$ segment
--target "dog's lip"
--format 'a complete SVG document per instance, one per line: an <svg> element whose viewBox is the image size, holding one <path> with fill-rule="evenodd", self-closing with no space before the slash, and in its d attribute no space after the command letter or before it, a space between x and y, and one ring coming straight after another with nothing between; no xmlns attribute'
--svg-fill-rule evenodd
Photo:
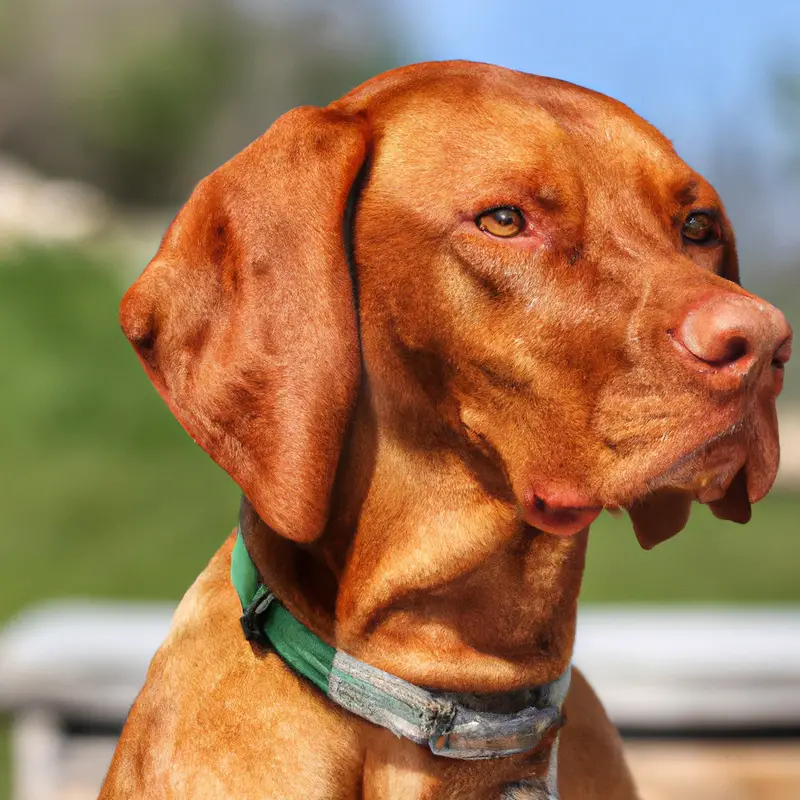
<svg viewBox="0 0 800 800"><path fill-rule="evenodd" d="M524 519L531 526L546 533L566 537L571 536L579 532L595 521L603 510L603 506L592 506L588 507L566 507L550 509L546 507L542 509L526 507L524 511Z"/></svg>
<svg viewBox="0 0 800 800"><path fill-rule="evenodd" d="M571 536L584 529L598 517L603 509L602 505L594 503L589 499L570 489L564 487L556 488L550 487L545 491L532 490L526 493L523 509L523 517L528 524L537 529L558 536Z"/></svg>

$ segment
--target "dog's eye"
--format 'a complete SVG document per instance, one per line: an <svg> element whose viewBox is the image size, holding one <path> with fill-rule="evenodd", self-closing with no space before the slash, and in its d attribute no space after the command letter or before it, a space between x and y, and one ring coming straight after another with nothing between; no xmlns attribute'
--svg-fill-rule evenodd
<svg viewBox="0 0 800 800"><path fill-rule="evenodd" d="M525 221L523 215L518 209L511 207L501 207L484 212L476 218L476 224L482 230L499 237L511 237L520 233L524 227Z"/></svg>
<svg viewBox="0 0 800 800"><path fill-rule="evenodd" d="M701 244L706 244L719 241L721 237L720 227L718 222L714 217L709 214L701 212L693 212L687 218L682 229L682 234L684 238L694 243Z"/></svg>

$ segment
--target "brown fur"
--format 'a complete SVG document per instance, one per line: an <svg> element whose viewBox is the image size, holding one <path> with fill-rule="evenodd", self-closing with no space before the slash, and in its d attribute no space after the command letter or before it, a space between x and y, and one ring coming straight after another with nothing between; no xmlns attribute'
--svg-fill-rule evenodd
<svg viewBox="0 0 800 800"><path fill-rule="evenodd" d="M566 507L628 507L641 543L648 548L684 527L693 497L708 502L720 516L741 520L770 487L777 466L776 373L767 356L744 378L701 369L679 354L669 334L710 297L751 296L740 287L732 232L713 188L680 160L664 137L620 103L575 86L483 65L456 62L410 66L375 78L325 109L300 108L284 116L260 139L202 182L170 228L156 257L122 302L121 321L154 384L186 429L238 482L258 512L247 545L266 582L297 617L343 651L418 684L453 691L498 692L553 680L570 662L588 528L568 537L546 534L526 523L544 507L540 498L567 498ZM547 752L473 763L450 761L342 712L286 668L275 655L254 651L240 635L237 599L228 579L230 539L185 597L126 726L101 798L499 798L505 786L545 772ZM563 800L629 800L636 797L615 732L579 672L568 697L559 773ZM528 227L514 239L493 238L473 222L482 211L507 204L522 209ZM721 243L700 248L681 240L681 224L691 209L715 209L723 231ZM761 302L765 354L787 335L777 312ZM349 195L356 211L341 235Z"/></svg>

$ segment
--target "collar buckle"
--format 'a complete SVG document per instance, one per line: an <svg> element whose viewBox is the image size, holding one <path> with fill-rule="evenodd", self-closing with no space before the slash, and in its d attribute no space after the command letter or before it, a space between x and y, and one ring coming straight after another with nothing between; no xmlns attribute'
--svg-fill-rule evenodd
<svg viewBox="0 0 800 800"><path fill-rule="evenodd" d="M240 621L246 640L255 643L266 649L269 645L269 641L264 632L263 620L272 603L276 600L276 596L262 585L251 604L245 610Z"/></svg>
<svg viewBox="0 0 800 800"><path fill-rule="evenodd" d="M444 730L433 734L429 740L429 748L436 755L458 759L491 759L540 750L552 744L558 731L563 724L563 718L559 708L547 707L543 709L528 708L511 715L476 712L460 707L451 725Z"/></svg>

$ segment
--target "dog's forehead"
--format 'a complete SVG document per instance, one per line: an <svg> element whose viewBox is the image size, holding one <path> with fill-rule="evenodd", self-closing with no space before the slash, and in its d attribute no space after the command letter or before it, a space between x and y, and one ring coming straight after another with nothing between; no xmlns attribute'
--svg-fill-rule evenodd
<svg viewBox="0 0 800 800"><path fill-rule="evenodd" d="M620 179L629 182L643 173L656 176L670 195L695 179L692 172L676 154L669 140L625 105L602 94L555 79L530 75L488 65L452 61L446 64L421 64L384 74L353 91L335 105L346 111L362 113L370 119L375 135L378 161L402 167L388 176L391 181L431 179L434 173L445 170L459 172L459 180L469 183L512 174L531 174L565 188L580 174L595 173L599 184L619 185Z"/></svg>

